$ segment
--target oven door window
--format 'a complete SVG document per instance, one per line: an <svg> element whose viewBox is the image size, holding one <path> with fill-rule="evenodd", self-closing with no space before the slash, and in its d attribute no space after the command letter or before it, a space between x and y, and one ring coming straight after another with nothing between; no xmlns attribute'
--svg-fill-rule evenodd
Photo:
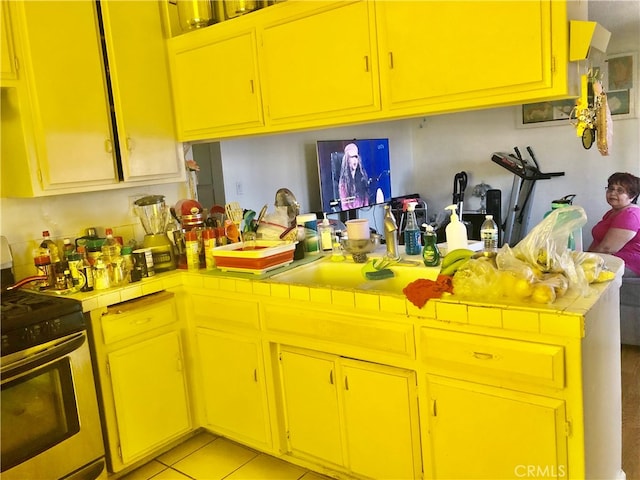
<svg viewBox="0 0 640 480"><path fill-rule="evenodd" d="M11 468L31 458L65 440L79 431L79 423L70 360L66 357L3 384L1 388L1 472Z"/></svg>

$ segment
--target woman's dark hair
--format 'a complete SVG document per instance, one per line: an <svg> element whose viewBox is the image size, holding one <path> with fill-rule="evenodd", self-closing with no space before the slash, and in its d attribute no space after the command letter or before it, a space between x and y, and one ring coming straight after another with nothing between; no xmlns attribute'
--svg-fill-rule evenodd
<svg viewBox="0 0 640 480"><path fill-rule="evenodd" d="M632 203L636 203L640 192L640 178L633 175L633 174L626 172L617 172L608 177L608 186L612 185L617 184L625 188L628 193L629 197L632 199Z"/></svg>

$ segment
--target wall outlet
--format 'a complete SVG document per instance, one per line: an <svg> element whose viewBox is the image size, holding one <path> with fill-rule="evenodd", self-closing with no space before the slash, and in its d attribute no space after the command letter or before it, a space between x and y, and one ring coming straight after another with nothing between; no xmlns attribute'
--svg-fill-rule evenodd
<svg viewBox="0 0 640 480"><path fill-rule="evenodd" d="M240 196L243 195L243 186L242 182L238 181L236 183L236 195Z"/></svg>

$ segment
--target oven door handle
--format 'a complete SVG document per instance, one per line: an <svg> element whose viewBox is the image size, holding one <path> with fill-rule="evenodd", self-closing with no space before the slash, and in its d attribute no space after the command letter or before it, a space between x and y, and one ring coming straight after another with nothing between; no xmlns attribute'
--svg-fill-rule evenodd
<svg viewBox="0 0 640 480"><path fill-rule="evenodd" d="M76 350L82 346L86 340L86 335L83 332L65 337L62 341L57 341L50 346L39 352L2 367L0 374L2 381L15 377L21 374L32 370L50 362L59 359Z"/></svg>

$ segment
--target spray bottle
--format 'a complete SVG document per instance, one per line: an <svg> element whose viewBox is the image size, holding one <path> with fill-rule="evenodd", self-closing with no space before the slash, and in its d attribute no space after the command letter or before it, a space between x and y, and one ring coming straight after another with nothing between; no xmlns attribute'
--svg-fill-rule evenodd
<svg viewBox="0 0 640 480"><path fill-rule="evenodd" d="M421 255L421 236L415 213L416 202L409 202L407 205L407 220L404 232L405 246L406 255Z"/></svg>
<svg viewBox="0 0 640 480"><path fill-rule="evenodd" d="M446 207L445 209L451 211L450 219L450 223L446 226L445 230L447 245L447 251L450 252L457 249L468 248L468 244L467 233L465 225L460 221L456 212L457 205L453 204Z"/></svg>

